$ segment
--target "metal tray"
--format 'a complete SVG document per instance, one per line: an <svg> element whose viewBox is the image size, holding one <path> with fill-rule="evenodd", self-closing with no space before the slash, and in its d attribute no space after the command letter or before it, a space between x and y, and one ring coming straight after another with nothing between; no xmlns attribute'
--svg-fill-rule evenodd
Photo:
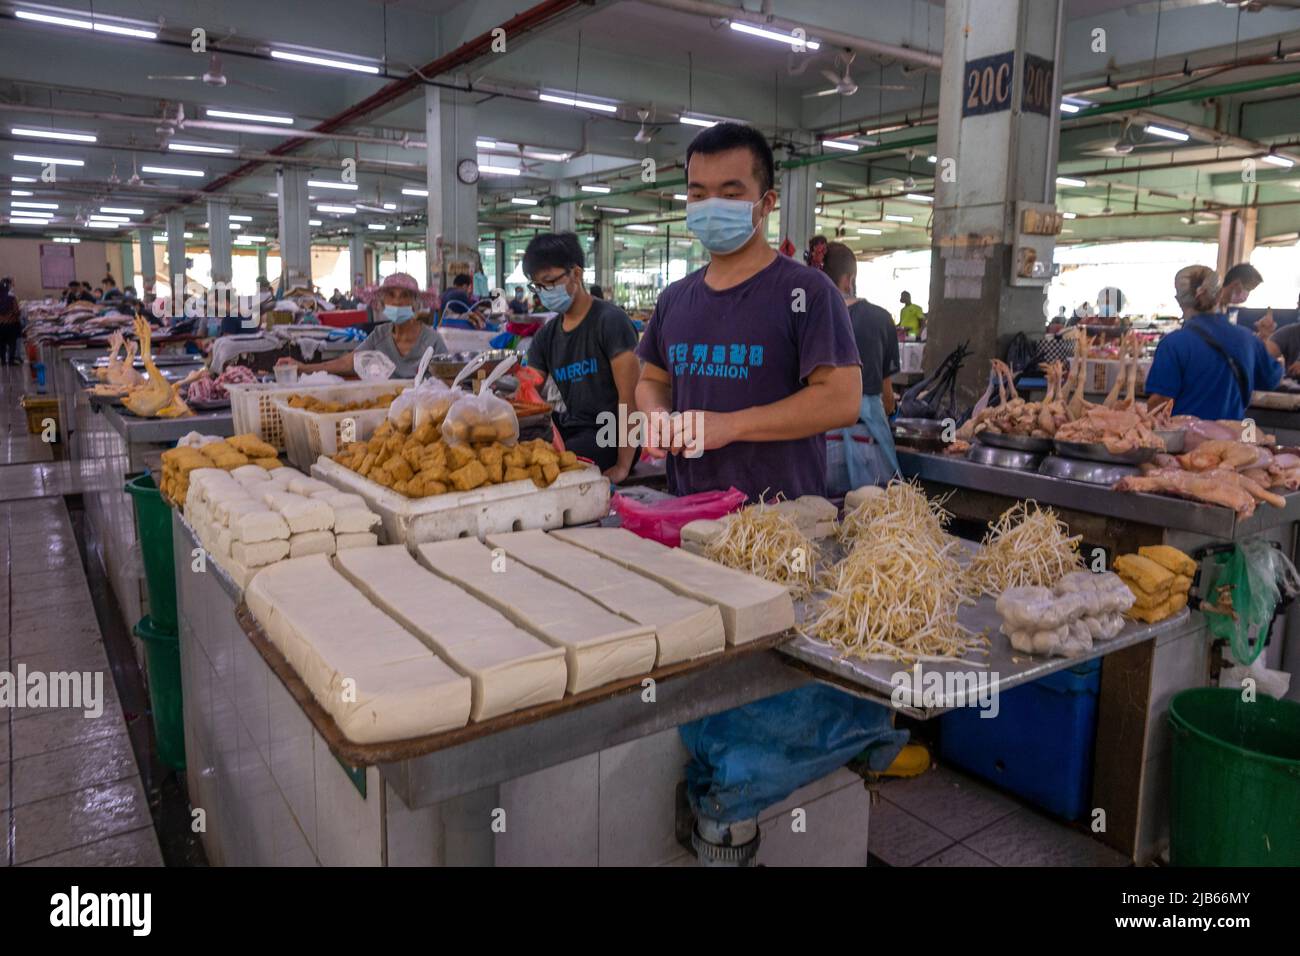
<svg viewBox="0 0 1300 956"><path fill-rule="evenodd" d="M941 451L946 445L943 439L944 423L938 420L914 418L897 418L893 424L893 432L896 444L902 445L924 451Z"/></svg>
<svg viewBox="0 0 1300 956"><path fill-rule="evenodd" d="M1049 477L1100 485L1110 486L1123 477L1140 474L1140 470L1132 465L1080 460L1050 455L1043 459L1038 469L1038 473Z"/></svg>
<svg viewBox="0 0 1300 956"><path fill-rule="evenodd" d="M1064 457L1089 461L1131 465L1138 465L1152 460L1160 451L1156 448L1140 448L1118 456L1108 451L1103 443L1084 443L1055 440L1054 445L1057 454Z"/></svg>
<svg viewBox="0 0 1300 956"><path fill-rule="evenodd" d="M437 378L449 380L454 379L466 365L481 353L471 350L437 354L432 357L428 369L428 374ZM489 373L503 360L513 355L518 355L522 359L524 353L506 349L485 350L486 359L481 367L481 372Z"/></svg>
<svg viewBox="0 0 1300 956"><path fill-rule="evenodd" d="M1041 454L1049 452L1053 449L1053 439L995 433L987 431L980 431L976 436L978 442L1000 448Z"/></svg>
<svg viewBox="0 0 1300 956"><path fill-rule="evenodd" d="M1032 471L1038 468L1042 458L1041 454L1032 452L977 444L973 444L967 454L967 459L977 463L1015 470Z"/></svg>
<svg viewBox="0 0 1300 956"><path fill-rule="evenodd" d="M1170 430L1157 430L1155 434L1164 441L1166 454L1181 454L1185 449L1186 433L1184 429L1174 429Z"/></svg>

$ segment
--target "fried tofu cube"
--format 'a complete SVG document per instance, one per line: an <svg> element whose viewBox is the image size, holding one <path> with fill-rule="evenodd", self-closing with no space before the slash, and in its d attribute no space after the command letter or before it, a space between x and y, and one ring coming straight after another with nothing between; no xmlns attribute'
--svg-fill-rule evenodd
<svg viewBox="0 0 1300 956"><path fill-rule="evenodd" d="M514 466L508 466L504 468L503 479L504 482L512 482L526 479L530 477L529 471L526 468Z"/></svg>
<svg viewBox="0 0 1300 956"><path fill-rule="evenodd" d="M394 477L394 481L405 481L410 479L414 475L414 471L406 460L399 456L392 458L384 464L384 470Z"/></svg>
<svg viewBox="0 0 1300 956"><path fill-rule="evenodd" d="M414 445L404 447L401 453L401 458L406 461L413 471L419 470L422 466L422 446Z"/></svg>
<svg viewBox="0 0 1300 956"><path fill-rule="evenodd" d="M560 469L557 463L553 462L546 462L541 466L546 485L549 486L559 476Z"/></svg>
<svg viewBox="0 0 1300 956"><path fill-rule="evenodd" d="M559 454L559 464L562 468L570 466L578 463L576 454L568 449Z"/></svg>
<svg viewBox="0 0 1300 956"><path fill-rule="evenodd" d="M448 469L454 472L460 469L472 461L477 461L475 451L463 445L453 445L448 447L446 455Z"/></svg>
<svg viewBox="0 0 1300 956"><path fill-rule="evenodd" d="M500 460L496 460L490 463L484 464L487 475L487 482L493 484L498 484L502 483L504 474L504 468L503 464Z"/></svg>
<svg viewBox="0 0 1300 956"><path fill-rule="evenodd" d="M360 466L356 469L359 474L363 476L368 476L376 464L376 457L374 453L369 453L364 458Z"/></svg>
<svg viewBox="0 0 1300 956"><path fill-rule="evenodd" d="M508 468L525 468L529 463L528 457L525 450L522 446L516 446L505 451L503 457L503 463Z"/></svg>
<svg viewBox="0 0 1300 956"><path fill-rule="evenodd" d="M502 464L505 450L503 445L495 443L477 448L477 454L478 460L486 466L494 464Z"/></svg>
<svg viewBox="0 0 1300 956"><path fill-rule="evenodd" d="M431 421L425 421L415 431L412 437L423 445L431 445L438 437L438 429Z"/></svg>
<svg viewBox="0 0 1300 956"><path fill-rule="evenodd" d="M483 465L475 459L450 473L449 478L452 488L458 491L469 491L487 482L487 472Z"/></svg>
<svg viewBox="0 0 1300 956"><path fill-rule="evenodd" d="M540 465L533 464L528 467L527 471L531 479L540 486L545 486L543 470Z"/></svg>

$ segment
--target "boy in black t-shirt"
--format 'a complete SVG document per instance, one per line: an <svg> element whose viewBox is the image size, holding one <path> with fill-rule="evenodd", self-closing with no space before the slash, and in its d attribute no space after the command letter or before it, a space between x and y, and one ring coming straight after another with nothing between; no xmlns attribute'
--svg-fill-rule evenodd
<svg viewBox="0 0 1300 956"><path fill-rule="evenodd" d="M619 421L619 405L625 406L624 419L635 409L635 390L640 368L634 350L638 341L635 329L627 314L610 302L592 298L584 281L585 256L574 233L536 235L526 249L522 266L544 309L558 314L534 336L528 355L528 365L554 380L565 402L565 411L555 421L566 448L594 461L614 484L625 480L639 453L635 446L615 445L606 439L618 429L602 428L606 414Z"/></svg>

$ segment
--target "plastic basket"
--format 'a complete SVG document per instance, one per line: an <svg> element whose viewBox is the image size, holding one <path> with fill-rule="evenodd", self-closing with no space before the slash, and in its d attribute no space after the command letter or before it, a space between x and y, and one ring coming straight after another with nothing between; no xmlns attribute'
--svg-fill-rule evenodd
<svg viewBox="0 0 1300 956"><path fill-rule="evenodd" d="M366 441L387 417L387 407L334 413L313 412L288 406L286 399L280 398L276 403L283 429L285 452L291 464L303 471L308 471L320 455L333 456L341 446L350 441Z"/></svg>
<svg viewBox="0 0 1300 956"><path fill-rule="evenodd" d="M413 384L409 379L392 379L378 382L349 382L338 384L309 385L300 383L289 385L269 383L251 383L226 386L230 396L234 432L238 434L250 433L281 451L286 451L284 428L276 401L296 394L309 393L324 400L355 401Z"/></svg>

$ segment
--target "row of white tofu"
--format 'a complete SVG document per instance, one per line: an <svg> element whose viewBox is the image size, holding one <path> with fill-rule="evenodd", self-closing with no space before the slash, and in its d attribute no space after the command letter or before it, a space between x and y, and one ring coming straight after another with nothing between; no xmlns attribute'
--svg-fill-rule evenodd
<svg viewBox="0 0 1300 956"><path fill-rule="evenodd" d="M286 560L259 570L245 590L245 600L259 624L349 739L360 744L405 739L444 731L645 674L659 667L710 655L793 627L795 610L786 588L617 529L591 527L488 535L486 544L469 537L419 545L416 558L399 544Z"/></svg>
<svg viewBox="0 0 1300 956"><path fill-rule="evenodd" d="M183 512L207 553L243 588L257 569L282 560L318 554L331 555L342 549L377 546L378 538L374 530L381 520L359 495L346 493L289 467L268 470L250 464L228 472L217 468L191 471Z"/></svg>

